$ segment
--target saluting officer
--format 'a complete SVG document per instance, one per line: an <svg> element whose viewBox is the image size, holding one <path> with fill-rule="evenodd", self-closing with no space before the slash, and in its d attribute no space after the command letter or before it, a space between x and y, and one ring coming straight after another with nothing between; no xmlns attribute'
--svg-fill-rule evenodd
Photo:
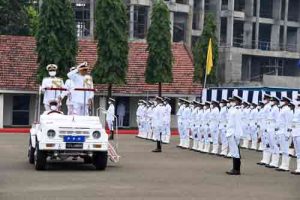
<svg viewBox="0 0 300 200"><path fill-rule="evenodd" d="M94 92L92 91L80 91L75 89L94 89L92 77L88 74L88 66L87 62L84 62L77 66L78 67L74 70L69 72L67 75L72 81L74 85L74 90L71 91L71 95L72 97L71 101L73 105L73 114L78 115L88 115L88 110L92 105L93 100L94 96Z"/></svg>
<svg viewBox="0 0 300 200"><path fill-rule="evenodd" d="M57 65L53 64L49 64L46 68L49 74L49 77L44 78L42 81L42 88L41 88L44 95L43 103L46 111L49 111L50 109L49 101L56 100L60 107L62 95L62 91L52 90L47 90L47 88L62 88L64 85L63 80L60 78L56 77Z"/></svg>
<svg viewBox="0 0 300 200"><path fill-rule="evenodd" d="M66 95L67 96L67 100L66 103L68 111L68 115L72 115L73 113L73 104L71 100L72 99L72 95L71 94L74 88L74 84L72 80L71 79L67 79L65 83L65 89L66 89L68 90L63 92L63 97L62 97L63 99ZM70 72L76 69L76 67L71 67L70 70Z"/></svg>

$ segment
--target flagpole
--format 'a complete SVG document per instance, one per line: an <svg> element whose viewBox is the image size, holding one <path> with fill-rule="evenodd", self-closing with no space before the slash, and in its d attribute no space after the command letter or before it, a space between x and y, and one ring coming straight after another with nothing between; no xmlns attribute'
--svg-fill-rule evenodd
<svg viewBox="0 0 300 200"><path fill-rule="evenodd" d="M205 67L205 73L204 82L203 89L206 89L207 76L207 72Z"/></svg>

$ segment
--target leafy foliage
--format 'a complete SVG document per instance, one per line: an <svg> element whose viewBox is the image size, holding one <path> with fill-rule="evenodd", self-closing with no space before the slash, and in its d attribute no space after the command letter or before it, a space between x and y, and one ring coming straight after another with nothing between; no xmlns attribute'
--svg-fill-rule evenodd
<svg viewBox="0 0 300 200"><path fill-rule="evenodd" d="M171 38L171 27L169 10L166 4L163 0L158 0L154 3L151 19L151 24L147 36L148 48L149 54L147 62L146 77L146 83L169 83L173 81L172 72L172 61Z"/></svg>
<svg viewBox="0 0 300 200"><path fill-rule="evenodd" d="M98 45L97 50L98 58L92 73L94 81L97 83L118 84L124 84L125 82L128 65L128 30L127 13L125 5L123 0L97 0L96 9L96 37L98 41Z"/></svg>
<svg viewBox="0 0 300 200"><path fill-rule="evenodd" d="M30 35L36 35L38 28L38 14L37 10L32 6L30 4L27 8L26 6L26 10L29 22L29 31Z"/></svg>
<svg viewBox="0 0 300 200"><path fill-rule="evenodd" d="M218 62L218 48L217 43L218 45L216 34L216 24L215 19L213 15L209 13L210 14L206 14L204 24L203 32L202 34L196 43L194 48L193 49L194 63L195 67L194 72L194 81L203 83L204 77L205 77L206 61L209 39L212 38L213 63L213 67L211 73L207 77L207 83L217 83L216 73Z"/></svg>
<svg viewBox="0 0 300 200"><path fill-rule="evenodd" d="M24 0L0 0L0 35L29 35L28 17L24 6L25 2Z"/></svg>
<svg viewBox="0 0 300 200"><path fill-rule="evenodd" d="M40 82L47 75L46 66L51 63L58 64L58 76L66 78L66 74L69 68L76 64L76 58L78 45L77 41L75 19L73 10L71 4L69 0L61 0L57 1L49 0L44 0L40 11L38 29L36 36L39 68L38 73L38 81Z"/></svg>

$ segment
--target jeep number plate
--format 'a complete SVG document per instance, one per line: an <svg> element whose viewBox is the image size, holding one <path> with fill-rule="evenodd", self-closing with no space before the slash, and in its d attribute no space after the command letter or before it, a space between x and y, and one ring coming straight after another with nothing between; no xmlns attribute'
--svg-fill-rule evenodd
<svg viewBox="0 0 300 200"><path fill-rule="evenodd" d="M69 143L80 143L85 142L85 136L64 136L64 142Z"/></svg>
<svg viewBox="0 0 300 200"><path fill-rule="evenodd" d="M83 143L66 143L66 148L69 149L82 149L83 147Z"/></svg>

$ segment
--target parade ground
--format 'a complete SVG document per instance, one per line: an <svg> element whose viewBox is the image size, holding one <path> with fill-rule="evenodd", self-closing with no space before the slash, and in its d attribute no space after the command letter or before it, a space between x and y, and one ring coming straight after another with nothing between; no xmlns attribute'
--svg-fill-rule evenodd
<svg viewBox="0 0 300 200"><path fill-rule="evenodd" d="M104 200L115 199L141 200L146 199L195 200L205 199L210 200L262 200L266 199L279 200L300 200L300 177L255 165L260 159L260 153L242 149L242 176L228 176L224 173L232 166L231 160L219 157L183 150L176 148L177 137L172 137L172 144L163 146L163 153L158 154L150 152L156 145L149 141L138 139L133 135L120 135L120 149L121 161L117 164L110 163L106 171L96 171L92 165L87 165L80 161L57 162L51 163L46 171L35 171L34 167L27 162L27 150L28 134L8 134L0 134L0 200L10 200L21 199L35 200L86 199ZM290 166L294 169L295 165L294 158Z"/></svg>

